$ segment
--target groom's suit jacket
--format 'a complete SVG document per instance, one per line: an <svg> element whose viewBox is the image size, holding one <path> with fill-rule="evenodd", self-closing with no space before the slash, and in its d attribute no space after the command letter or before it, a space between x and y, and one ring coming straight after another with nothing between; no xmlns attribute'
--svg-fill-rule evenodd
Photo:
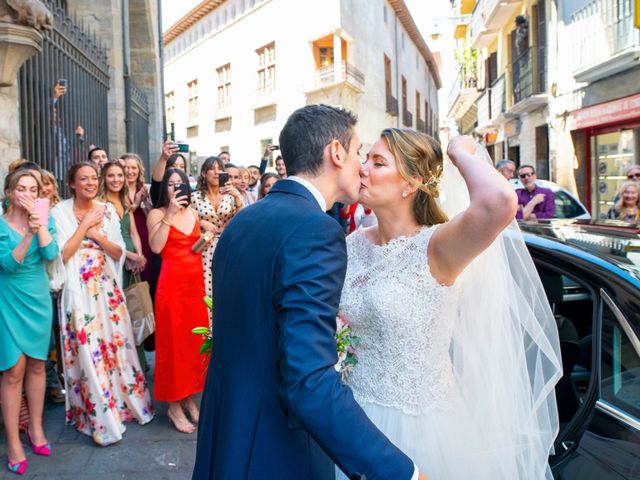
<svg viewBox="0 0 640 480"><path fill-rule="evenodd" d="M302 185L291 180L283 180L276 183L266 198L240 211L228 225L216 248L213 263L213 346L201 408L194 479L239 480L333 480L335 463L352 478L410 480L414 468L411 460L394 446L370 421L354 400L351 390L343 385L333 366L337 361L335 338L336 316L346 268L346 246L343 232L335 220L322 211L312 194Z"/></svg>

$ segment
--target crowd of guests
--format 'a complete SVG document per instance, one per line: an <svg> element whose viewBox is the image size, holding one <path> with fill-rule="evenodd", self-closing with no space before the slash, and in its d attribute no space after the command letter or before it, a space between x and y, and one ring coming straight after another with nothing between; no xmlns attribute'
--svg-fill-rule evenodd
<svg viewBox="0 0 640 480"><path fill-rule="evenodd" d="M101 446L120 441L128 421L147 424L155 415L145 374L148 370L144 348L155 350L154 400L168 403L168 417L179 432L192 433L200 417L194 396L203 390L207 358L199 354L201 339L191 333L192 328L209 325L211 317L202 298L212 292L212 259L219 237L237 212L265 197L276 181L288 175L281 156L276 157L275 172L266 172L269 159L279 146L267 144L260 164L241 168L232 163L228 151L205 159L195 180L186 173L187 159L178 152L178 144L167 141L151 173L151 185L145 183L145 167L140 157L131 152L111 161L104 148L91 147L86 161L71 165L65 179L71 196L62 201L55 176L26 160L14 161L5 180L0 223L0 399L7 440L7 467L14 473L25 474L27 463L20 435L20 416L26 400L30 417L24 429L27 442L36 455L51 456L52 448L43 429L42 415L46 392L52 401L66 401L66 420ZM553 191L537 186L535 168L505 160L495 165L509 180L517 174L523 186L517 190L519 206L517 218L526 220L552 218L555 212ZM156 321L155 334L146 340L144 347L134 336L124 289L142 280L150 283ZM637 222L640 214L640 166L631 166L608 217ZM357 204L339 205L333 216L343 225L346 234L377 222L371 210Z"/></svg>
<svg viewBox="0 0 640 480"><path fill-rule="evenodd" d="M65 421L92 438L97 445L108 445L121 440L127 422L149 423L155 415L152 399L168 403L168 418L178 431L192 433L200 416L194 396L202 390L206 373L206 357L199 354L201 339L190 330L210 324L210 315L202 297L211 294L211 262L218 238L237 211L263 198L278 179L287 175L280 157L277 173L265 171L270 157L277 146L267 145L260 165L243 168L232 164L228 152L205 159L196 179L189 178L186 169L188 163L174 142L166 142L151 174L151 185L145 184L145 168L140 156L130 152L111 160L104 148L92 147L83 162L72 164L66 175L69 198L62 200L55 175L23 159L12 163L5 179L0 222L0 401L7 440L7 467L22 476L28 467L20 430L36 455L49 456L53 449L43 429L43 409L46 395L51 402L66 402ZM124 289L140 281L149 281L154 298L155 332L144 344L136 342ZM155 351L154 389L151 395L145 374L148 370L144 346ZM28 422L20 423L28 408Z"/></svg>

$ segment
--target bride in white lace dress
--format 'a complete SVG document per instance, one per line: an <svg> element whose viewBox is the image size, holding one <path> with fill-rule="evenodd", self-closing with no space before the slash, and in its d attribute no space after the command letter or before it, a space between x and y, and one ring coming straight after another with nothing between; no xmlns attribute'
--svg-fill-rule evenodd
<svg viewBox="0 0 640 480"><path fill-rule="evenodd" d="M471 199L468 207L449 221L436 200L443 167L442 153L436 140L411 130L386 129L368 154L361 170L360 202L375 211L379 225L358 230L347 238L348 264L340 310L360 340L357 352L359 362L346 380L355 397L372 421L432 479L538 479L551 476L546 463L558 425L553 388L560 374L557 333L550 310L537 297L531 311L498 299L508 294L509 284L495 275L500 262L496 256L478 279L479 258L474 268L466 268L491 245L513 219L517 205L513 188L488 164L475 157L475 142L468 137L456 137L448 147L448 155L463 177ZM492 292L484 282L499 282L493 287L506 289ZM525 303L521 290L513 302ZM475 277L461 273L476 268ZM338 470L338 478L347 478Z"/></svg>

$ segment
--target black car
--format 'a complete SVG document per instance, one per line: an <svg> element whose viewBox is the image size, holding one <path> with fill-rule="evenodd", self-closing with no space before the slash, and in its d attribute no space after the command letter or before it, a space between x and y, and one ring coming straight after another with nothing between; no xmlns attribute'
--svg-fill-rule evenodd
<svg viewBox="0 0 640 480"><path fill-rule="evenodd" d="M561 425L550 463L555 479L613 480L640 479L640 237L636 228L573 222L552 221L536 223L524 222L520 225L556 318L560 335L564 375L555 388Z"/></svg>

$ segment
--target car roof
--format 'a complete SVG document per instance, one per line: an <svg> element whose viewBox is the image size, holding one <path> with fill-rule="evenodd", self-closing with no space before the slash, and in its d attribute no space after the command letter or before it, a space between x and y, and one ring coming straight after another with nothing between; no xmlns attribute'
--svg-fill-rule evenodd
<svg viewBox="0 0 640 480"><path fill-rule="evenodd" d="M638 228L621 222L613 221L604 222L600 221L551 220L534 223L520 222L520 226L523 232L527 244L568 253L612 271L625 278L640 289L640 237Z"/></svg>

